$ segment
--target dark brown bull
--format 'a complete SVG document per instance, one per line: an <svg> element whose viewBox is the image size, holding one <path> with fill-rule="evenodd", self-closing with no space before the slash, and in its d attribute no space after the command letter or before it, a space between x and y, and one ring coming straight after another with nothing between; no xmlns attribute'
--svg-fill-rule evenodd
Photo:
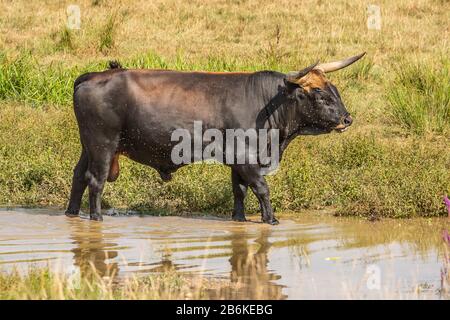
<svg viewBox="0 0 450 320"><path fill-rule="evenodd" d="M324 74L346 67L361 58L362 54L342 61L324 64L315 64L300 71L286 74L270 71L250 73L228 73L184 72L161 70L126 70L112 64L112 70L83 74L74 83L74 108L79 128L82 150L80 159L74 170L70 200L66 213L69 217L79 215L81 199L85 189L89 187L90 218L94 220L102 220L101 209L101 196L106 180L113 181L119 176L118 155L125 155L135 161L152 167L158 171L164 181L183 164L174 164L171 159L171 151L176 143L171 140L171 133L176 129L183 128L193 131L193 121L202 121L204 128L229 129L269 128L280 130L280 156L292 139L299 135L328 133L333 130L344 131L352 122L335 86L326 79ZM248 186L254 192L260 204L263 223L277 224L269 199L269 189L259 164L232 164L231 169L234 204L233 220L245 222L244 201Z"/></svg>

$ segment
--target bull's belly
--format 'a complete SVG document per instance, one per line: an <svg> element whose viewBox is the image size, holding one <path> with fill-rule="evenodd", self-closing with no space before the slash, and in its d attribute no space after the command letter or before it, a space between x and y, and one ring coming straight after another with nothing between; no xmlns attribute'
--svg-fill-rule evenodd
<svg viewBox="0 0 450 320"><path fill-rule="evenodd" d="M118 177L119 167L118 159L121 154L136 162L153 168L158 172L163 180L167 181L171 179L171 174L183 165L175 165L171 159L171 154L173 145L170 140L164 139L157 141L153 138L145 138L141 137L133 139L126 136L122 138L115 156L111 164L111 170L116 167L117 175Z"/></svg>
<svg viewBox="0 0 450 320"><path fill-rule="evenodd" d="M119 147L112 163L111 168L118 167L118 161L119 155L123 155L138 163L151 167L157 170L163 180L170 180L171 174L181 167L185 165L185 162L181 164L175 164L171 157L173 148L180 143L180 140L172 141L172 133L179 128L186 128L191 138L195 136L193 128L194 121L187 117L183 118L171 119L171 121L155 121L153 114L146 113L142 113L137 116L133 117L134 121L126 123L125 127L129 128L122 131ZM191 152L191 158L189 164L197 160L194 157L194 152ZM202 141L202 150L207 144L207 142ZM173 139L180 139L178 136Z"/></svg>

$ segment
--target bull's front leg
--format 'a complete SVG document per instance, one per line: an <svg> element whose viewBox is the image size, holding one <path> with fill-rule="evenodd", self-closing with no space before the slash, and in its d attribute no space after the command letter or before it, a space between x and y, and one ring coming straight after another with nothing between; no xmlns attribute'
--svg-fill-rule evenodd
<svg viewBox="0 0 450 320"><path fill-rule="evenodd" d="M248 184L241 178L239 174L236 170L232 169L232 186L234 198L234 208L232 218L232 220L242 222L246 221L245 214L245 208L244 203L248 188Z"/></svg>
<svg viewBox="0 0 450 320"><path fill-rule="evenodd" d="M257 198L259 202L261 210L262 221L269 224L274 225L279 224L278 220L274 217L273 209L270 202L270 195L269 188L265 179L263 175L258 175L260 176L255 177L254 182L249 184L253 192Z"/></svg>
<svg viewBox="0 0 450 320"><path fill-rule="evenodd" d="M261 210L262 221L269 224L274 225L279 223L275 217L273 211L270 201L270 194L268 185L264 177L261 173L260 167L257 165L238 165L233 167L233 170L235 170L246 184L250 187L257 198L259 202Z"/></svg>

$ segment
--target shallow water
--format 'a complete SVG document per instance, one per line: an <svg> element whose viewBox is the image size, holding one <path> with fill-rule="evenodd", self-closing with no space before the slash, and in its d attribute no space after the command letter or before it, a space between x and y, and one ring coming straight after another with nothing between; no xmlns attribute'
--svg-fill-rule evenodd
<svg viewBox="0 0 450 320"><path fill-rule="evenodd" d="M301 214L299 218L281 218L281 225L271 226L258 223L239 223L212 217L193 218L140 216L105 216L103 222L96 222L83 218L66 218L61 211L36 209L1 209L0 214L0 270L7 271L15 268L25 270L30 266L50 266L69 273L78 272L82 275L89 272L93 264L101 275L117 274L121 277L131 273L145 274L173 270L188 274L200 274L208 277L224 279L244 284L239 288L220 293L222 297L232 298L281 299L414 298L435 299L444 298L442 292L441 273L444 267L444 254L446 246L442 240L442 231L450 228L449 219L384 220L375 222L352 218L338 218L315 213ZM258 221L258 217L252 216L251 220Z"/></svg>

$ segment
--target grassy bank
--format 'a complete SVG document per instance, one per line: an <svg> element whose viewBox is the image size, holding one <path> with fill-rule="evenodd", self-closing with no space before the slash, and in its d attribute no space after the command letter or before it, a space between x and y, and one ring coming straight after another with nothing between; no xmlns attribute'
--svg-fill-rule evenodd
<svg viewBox="0 0 450 320"><path fill-rule="evenodd" d="M277 211L328 207L343 215L404 217L445 215L442 196L450 191L450 98L449 51L447 21L450 3L443 1L379 1L382 12L382 31L366 30L366 2L338 1L332 6L320 1L291 2L229 1L214 1L190 3L167 1L138 1L132 6L123 1L112 4L101 1L80 1L82 16L82 30L68 30L65 26L65 6L50 1L41 3L1 2L0 57L0 205L53 206L64 207L68 198L72 171L80 152L77 129L71 105L72 82L82 72L104 70L107 59L118 59L126 67L189 70L232 71L276 70L285 71L298 69L318 59L328 61L364 51L369 52L364 59L348 69L329 75L355 119L354 125L346 133L296 139L288 149L278 173L269 178L272 202ZM106 185L103 207L116 207L165 214L191 211L229 213L233 205L228 167L213 165L192 165L179 170L170 183L163 183L154 170L121 158L122 173L116 183ZM249 211L257 211L256 199L250 195L248 202ZM341 19L327 19L338 15ZM21 4L24 10L15 10Z"/></svg>
<svg viewBox="0 0 450 320"><path fill-rule="evenodd" d="M433 132L450 136L450 60L444 60L443 63L437 63L433 65L428 65L421 63L405 64L398 66L395 75L395 79L387 92L387 97L391 110L392 115L397 124L416 134L425 134Z"/></svg>

